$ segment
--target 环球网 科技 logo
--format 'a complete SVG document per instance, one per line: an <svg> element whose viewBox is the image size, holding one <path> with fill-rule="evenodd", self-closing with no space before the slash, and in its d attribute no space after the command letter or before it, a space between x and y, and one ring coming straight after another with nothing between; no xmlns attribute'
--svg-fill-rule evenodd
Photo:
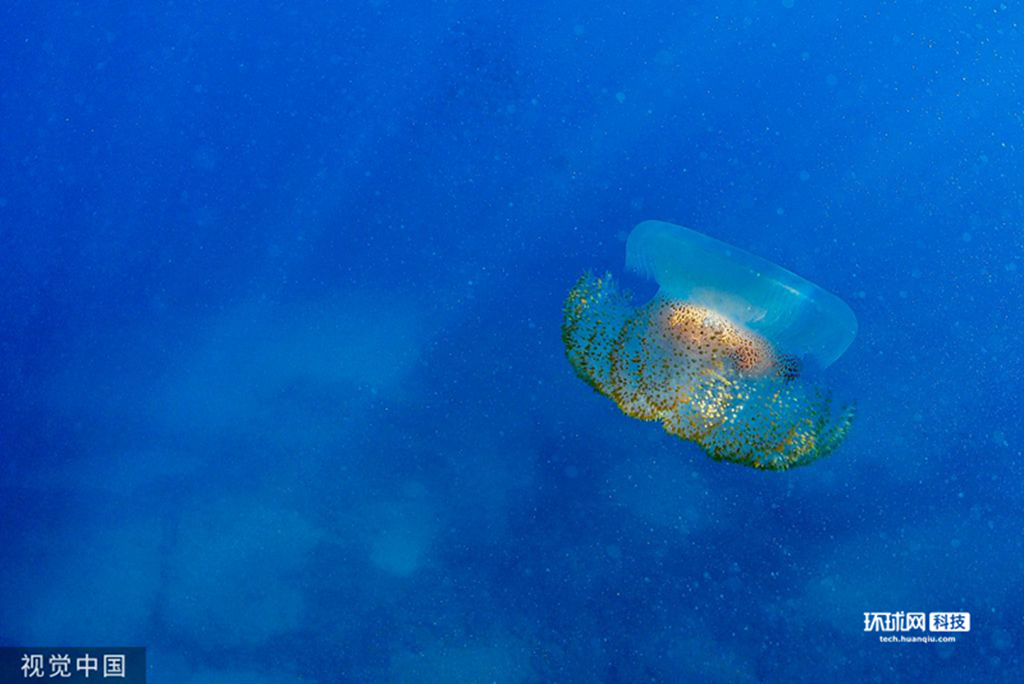
<svg viewBox="0 0 1024 684"><path fill-rule="evenodd" d="M970 632L970 613L962 612L940 612L926 613L904 612L864 612L864 631L887 632L929 631L934 632Z"/></svg>

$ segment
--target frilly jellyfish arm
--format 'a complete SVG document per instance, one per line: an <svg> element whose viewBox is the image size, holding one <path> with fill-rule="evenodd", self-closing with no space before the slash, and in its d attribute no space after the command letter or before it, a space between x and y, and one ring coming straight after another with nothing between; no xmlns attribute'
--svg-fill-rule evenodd
<svg viewBox="0 0 1024 684"><path fill-rule="evenodd" d="M795 355L810 356L824 366L835 360L851 344L857 321L845 303L803 279L757 257L681 227L651 221L638 225L627 241L627 265L653 277L662 289L649 303L637 308L618 288L612 276L584 275L570 292L564 307L562 335L568 357L577 374L598 392L612 399L623 413L640 420L659 421L667 432L700 445L710 457L768 470L782 470L807 464L834 452L850 430L854 412L852 405L833 412L830 393L802 381Z"/></svg>

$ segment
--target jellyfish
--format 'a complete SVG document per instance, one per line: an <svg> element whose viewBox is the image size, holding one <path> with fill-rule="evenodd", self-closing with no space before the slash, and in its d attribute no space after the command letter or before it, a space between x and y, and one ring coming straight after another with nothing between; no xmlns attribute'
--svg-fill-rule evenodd
<svg viewBox="0 0 1024 684"><path fill-rule="evenodd" d="M638 308L610 275L584 274L572 288L564 305L562 335L569 361L580 378L616 403L622 412L635 419L660 422L666 432L699 445L711 458L768 470L783 470L811 463L832 453L850 432L855 411L852 403L834 408L830 391L809 379L841 357L853 341L857 328L856 316L845 302L810 282L766 260L692 230L660 221L645 221L634 228L627 239L626 268L653 279L660 288L649 302Z"/></svg>

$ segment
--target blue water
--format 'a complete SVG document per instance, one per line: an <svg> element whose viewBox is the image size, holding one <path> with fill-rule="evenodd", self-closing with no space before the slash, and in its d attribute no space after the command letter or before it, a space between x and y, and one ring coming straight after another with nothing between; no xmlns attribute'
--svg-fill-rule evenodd
<svg viewBox="0 0 1024 684"><path fill-rule="evenodd" d="M180 2L13 2L0 9L0 645L146 645L152 683L1024 682L1024 484L1021 335L1024 214L1024 56L1018 3L636 2ZM777 262L844 298L858 315L860 335L827 376L837 395L859 402L855 428L837 454L803 469L771 474L707 459L695 446L626 416L576 378L560 343L561 302L583 270L622 272L625 234L650 217L689 226ZM952 643L883 643L863 626L867 611L970 612L972 629Z"/></svg>

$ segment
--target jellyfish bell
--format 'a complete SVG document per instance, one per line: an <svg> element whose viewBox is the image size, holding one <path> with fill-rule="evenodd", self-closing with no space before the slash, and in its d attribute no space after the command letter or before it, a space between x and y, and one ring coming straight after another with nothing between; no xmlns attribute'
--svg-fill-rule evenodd
<svg viewBox="0 0 1024 684"><path fill-rule="evenodd" d="M706 346L715 348L721 356L730 358L739 370L751 375L765 375L779 370L780 360L767 340L761 336L736 324L714 309L664 297L664 305L657 307L660 311L657 323L663 334L677 339L679 349Z"/></svg>
<svg viewBox="0 0 1024 684"><path fill-rule="evenodd" d="M768 342L777 352L812 361L823 370L841 357L856 336L857 322L853 311L841 299L799 276L762 258L687 228L659 221L647 221L636 226L627 239L626 268L653 278L660 286L659 295L709 309Z"/></svg>
<svg viewBox="0 0 1024 684"><path fill-rule="evenodd" d="M639 224L627 239L627 267L654 279L660 290L646 305L635 307L609 274L599 278L586 273L571 291L565 305L562 333L568 357L579 376L616 403L625 414L638 419L660 421L666 431L699 444L711 457L775 471L809 463L832 452L847 435L853 419L853 406L842 407L833 415L829 392L803 381L804 364L825 368L845 353L856 333L856 318L846 303L799 276L754 255L688 229L656 220Z"/></svg>

